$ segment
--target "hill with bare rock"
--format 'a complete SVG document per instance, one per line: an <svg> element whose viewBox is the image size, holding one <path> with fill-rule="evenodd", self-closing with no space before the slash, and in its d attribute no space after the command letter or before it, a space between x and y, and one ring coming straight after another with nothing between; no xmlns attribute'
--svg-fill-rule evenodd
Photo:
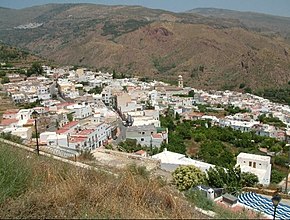
<svg viewBox="0 0 290 220"><path fill-rule="evenodd" d="M290 45L285 37L278 32L267 34L254 28L250 28L247 23L234 17L203 16L197 13L176 13L160 10L149 9L138 6L109 6L89 4L51 4L18 10L0 8L0 38L3 42L33 51L33 52L63 64L69 64L87 66L100 69L113 70L131 75L147 76L151 78L175 82L177 75L182 74L187 85L207 89L232 89L239 90L242 85L253 90L277 87L285 87L290 79ZM284 34L288 31L285 25Z"/></svg>

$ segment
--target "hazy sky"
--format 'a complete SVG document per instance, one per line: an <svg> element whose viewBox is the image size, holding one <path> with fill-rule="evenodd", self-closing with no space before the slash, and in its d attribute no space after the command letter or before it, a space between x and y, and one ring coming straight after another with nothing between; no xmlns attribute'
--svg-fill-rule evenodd
<svg viewBox="0 0 290 220"><path fill-rule="evenodd" d="M244 11L251 11L264 13L277 15L290 17L290 0L0 0L0 6L4 7L13 8L23 8L35 5L39 5L49 3L85 3L108 4L113 5L117 4L124 5L140 5L151 8L155 8L168 10L177 12L189 10L194 8L203 7L211 7L228 9Z"/></svg>

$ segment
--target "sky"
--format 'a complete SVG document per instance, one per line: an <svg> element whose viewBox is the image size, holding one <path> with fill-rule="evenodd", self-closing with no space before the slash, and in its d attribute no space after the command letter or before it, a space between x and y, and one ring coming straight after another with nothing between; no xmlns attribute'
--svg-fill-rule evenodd
<svg viewBox="0 0 290 220"><path fill-rule="evenodd" d="M112 5L140 5L151 8L162 9L177 12L181 12L196 8L204 8L208 7L217 8L229 9L233 10L257 12L275 15L284 16L290 17L290 0L0 0L0 6L3 7L14 8L18 9L32 6L36 5L40 5L50 3L90 3Z"/></svg>

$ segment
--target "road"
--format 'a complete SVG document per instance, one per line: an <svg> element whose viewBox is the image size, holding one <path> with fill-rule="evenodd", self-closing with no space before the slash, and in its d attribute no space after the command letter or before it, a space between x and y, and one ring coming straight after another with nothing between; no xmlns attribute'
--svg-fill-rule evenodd
<svg viewBox="0 0 290 220"><path fill-rule="evenodd" d="M127 127L124 126L122 120L120 119L118 119L117 123L116 121L116 125L118 128L117 139L112 141L113 144L118 145L118 144L126 139L126 133Z"/></svg>
<svg viewBox="0 0 290 220"><path fill-rule="evenodd" d="M58 100L62 102L66 102L66 100L65 100L61 97L60 96L58 93L58 89L56 87L56 81L53 81L53 83L50 88L50 92L52 96L53 95L55 94Z"/></svg>

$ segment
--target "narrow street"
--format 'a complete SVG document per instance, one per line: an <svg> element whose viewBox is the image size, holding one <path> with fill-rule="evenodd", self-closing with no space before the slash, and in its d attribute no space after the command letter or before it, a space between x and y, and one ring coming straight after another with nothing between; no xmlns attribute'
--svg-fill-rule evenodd
<svg viewBox="0 0 290 220"><path fill-rule="evenodd" d="M121 142L125 140L126 138L126 133L127 127L124 126L122 120L120 119L118 119L116 123L117 128L118 130L117 135L117 139L112 141L112 144L117 145Z"/></svg>

